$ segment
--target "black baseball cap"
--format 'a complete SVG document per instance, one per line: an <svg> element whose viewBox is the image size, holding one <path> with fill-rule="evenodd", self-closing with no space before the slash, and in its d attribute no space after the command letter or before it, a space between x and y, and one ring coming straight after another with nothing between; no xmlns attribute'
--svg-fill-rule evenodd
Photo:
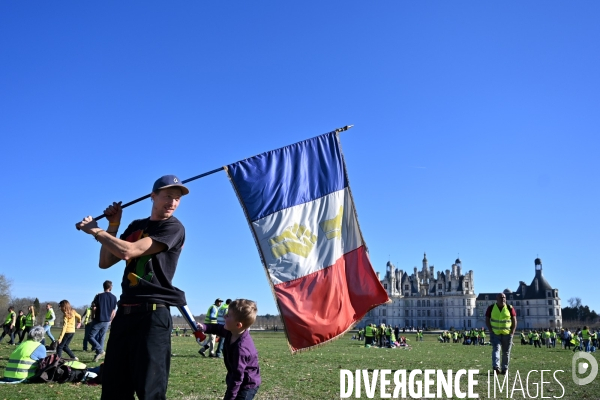
<svg viewBox="0 0 600 400"><path fill-rule="evenodd" d="M189 194L189 189L183 185L179 179L174 175L165 175L155 181L152 191L154 192L171 187L178 187L182 190L182 195L186 195Z"/></svg>
<svg viewBox="0 0 600 400"><path fill-rule="evenodd" d="M219 302L223 302L223 300L219 298L218 297L215 301L215 303Z"/></svg>

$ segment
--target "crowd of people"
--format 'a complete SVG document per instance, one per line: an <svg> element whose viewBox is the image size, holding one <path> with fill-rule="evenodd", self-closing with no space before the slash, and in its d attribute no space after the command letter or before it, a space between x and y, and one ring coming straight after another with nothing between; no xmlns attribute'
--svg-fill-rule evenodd
<svg viewBox="0 0 600 400"><path fill-rule="evenodd" d="M575 351L579 350L589 352L595 352L599 344L599 329L592 330L586 325L581 328L577 327L571 332L569 328L554 329L549 328L538 330L530 330L520 332L521 345L532 345L539 348L555 348L558 340L562 349Z"/></svg>
<svg viewBox="0 0 600 400"><path fill-rule="evenodd" d="M359 329L357 335L352 338L365 341L365 347L395 348L398 347L408 347L407 338L400 335L400 330L397 325L394 329L389 325L382 324L378 326L375 324L368 324L363 328Z"/></svg>
<svg viewBox="0 0 600 400"><path fill-rule="evenodd" d="M30 378L35 371L36 362L54 352L59 359L63 358L63 353L67 354L70 361L80 361L70 347L76 332L83 324L85 327L83 343L83 351L88 352L88 342L96 353L93 361L97 362L102 358L106 334L109 324L115 314L117 302L116 297L111 293L112 287L112 282L106 280L103 285L105 291L97 294L91 304L82 316L73 308L68 300L63 300L58 303L63 319L59 336L56 339L52 333L57 317L52 304L46 303L42 325L38 325L38 319L33 304L27 307L28 314L24 314L22 310L15 312L13 305L8 307L8 313L4 321L0 343L7 335L9 338L8 345L17 346L9 358L9 362L21 366L16 368L6 367L4 376L5 381L14 382ZM50 341L47 345L46 335Z"/></svg>

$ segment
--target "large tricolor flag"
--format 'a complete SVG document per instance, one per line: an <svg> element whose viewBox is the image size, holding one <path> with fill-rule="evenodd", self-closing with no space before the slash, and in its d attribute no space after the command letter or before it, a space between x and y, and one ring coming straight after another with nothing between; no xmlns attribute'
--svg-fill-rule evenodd
<svg viewBox="0 0 600 400"><path fill-rule="evenodd" d="M386 291L380 283L371 265L359 226L337 133L332 132L311 139L252 157L225 167L247 217L281 314L292 353L325 343L346 332L371 309L389 301Z"/></svg>

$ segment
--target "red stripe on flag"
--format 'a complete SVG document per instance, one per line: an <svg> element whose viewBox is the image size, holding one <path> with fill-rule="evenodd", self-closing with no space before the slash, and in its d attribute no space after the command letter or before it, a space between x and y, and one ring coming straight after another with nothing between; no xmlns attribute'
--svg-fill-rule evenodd
<svg viewBox="0 0 600 400"><path fill-rule="evenodd" d="M345 332L353 323L362 319L369 310L389 300L386 290L382 286L373 270L364 246L362 246L337 260L335 264L306 276L292 281L279 284L274 287L280 311L284 320L290 345L294 351L317 345L332 339Z"/></svg>

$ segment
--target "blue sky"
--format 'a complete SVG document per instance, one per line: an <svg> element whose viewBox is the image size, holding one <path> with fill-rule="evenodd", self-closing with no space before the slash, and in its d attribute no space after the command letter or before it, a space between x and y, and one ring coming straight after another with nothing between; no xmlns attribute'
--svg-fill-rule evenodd
<svg viewBox="0 0 600 400"><path fill-rule="evenodd" d="M5 2L0 3L0 131L3 139L1 167L4 174L0 272L12 279L12 296L58 301L65 298L75 305L88 304L106 279L121 282L123 264L104 271L97 268L99 245L91 237L75 230L73 225L85 215L99 215L112 200L126 202L150 192L154 179L168 173L185 179L241 159L352 124L356 127L342 134L342 144L360 222L375 270L384 273L387 260L406 271L420 265L424 250L436 270L446 270L460 254L464 270L474 270L476 293L517 288L520 279L529 284L534 276L534 258L541 257L545 278L558 289L564 305L574 295L600 313L595 255L598 245L600 86L599 3L591 1L465 2L334 1L324 2L176 2L147 1L107 2ZM224 171L193 182L176 215L186 226L187 239L173 284L185 291L193 312L202 314L216 297L255 299L261 314L278 313L247 223ZM149 200L124 210L124 221L149 216Z"/></svg>

